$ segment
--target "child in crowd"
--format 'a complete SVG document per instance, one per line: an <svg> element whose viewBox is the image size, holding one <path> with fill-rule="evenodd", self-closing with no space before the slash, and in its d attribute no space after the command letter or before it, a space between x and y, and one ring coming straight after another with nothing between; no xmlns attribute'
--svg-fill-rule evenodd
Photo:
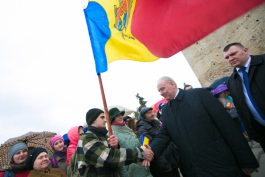
<svg viewBox="0 0 265 177"><path fill-rule="evenodd" d="M211 91L213 95L217 98L228 112L233 119L238 123L242 132L246 139L247 138L248 140L248 135L246 131L242 121L239 116L234 105L232 97L229 94L228 88L226 84L221 84Z"/></svg>
<svg viewBox="0 0 265 177"><path fill-rule="evenodd" d="M51 166L54 168L60 168L64 171L67 172L66 163L66 148L64 144L64 140L62 136L58 135L54 135L50 140L50 145L54 151L54 153L52 157L50 157Z"/></svg>
<svg viewBox="0 0 265 177"><path fill-rule="evenodd" d="M27 169L25 164L28 154L28 149L27 145L23 142L18 142L11 147L9 151L10 164L11 168L10 170L5 170L7 171L0 172L0 177L28 177L30 171L28 170Z"/></svg>

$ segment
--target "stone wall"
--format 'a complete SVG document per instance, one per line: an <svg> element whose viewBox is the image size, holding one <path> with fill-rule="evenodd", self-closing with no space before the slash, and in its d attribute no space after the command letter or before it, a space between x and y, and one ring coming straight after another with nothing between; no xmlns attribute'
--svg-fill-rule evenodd
<svg viewBox="0 0 265 177"><path fill-rule="evenodd" d="M222 51L225 46L230 43L235 42L239 42L249 49L249 54L260 54L265 53L265 3L249 12L225 25L196 43L182 51L187 60L200 82L203 87L207 87L215 80L224 76L229 76L232 71L232 67L228 63L223 57ZM229 13L228 11L223 13Z"/></svg>

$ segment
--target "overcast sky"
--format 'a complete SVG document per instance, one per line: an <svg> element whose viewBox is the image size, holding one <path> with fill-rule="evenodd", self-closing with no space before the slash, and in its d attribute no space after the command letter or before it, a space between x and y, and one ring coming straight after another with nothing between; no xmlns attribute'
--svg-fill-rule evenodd
<svg viewBox="0 0 265 177"><path fill-rule="evenodd" d="M62 135L68 131L72 126L85 124L85 115L88 109L95 107L103 108L99 84L95 69L93 56L83 11L80 0L62 1L64 0L47 0L43 1L37 0L0 0L0 7L0 121L0 143L4 143L7 139L25 134L29 131L51 131ZM184 81L196 87L202 87L186 61L182 53L178 54L168 59L161 59L155 62L145 63L130 61L118 61L109 65L109 70L102 74L103 85L108 106L117 105L121 105L134 110L139 106L138 101L135 96L138 92L147 102L149 107L161 98L156 88L157 79L162 76L167 75L175 79L179 87L183 88Z"/></svg>

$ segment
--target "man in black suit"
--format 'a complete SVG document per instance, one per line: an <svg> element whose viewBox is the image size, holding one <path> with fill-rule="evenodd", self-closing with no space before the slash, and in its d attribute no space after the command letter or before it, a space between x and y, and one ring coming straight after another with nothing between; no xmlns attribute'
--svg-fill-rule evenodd
<svg viewBox="0 0 265 177"><path fill-rule="evenodd" d="M181 171L184 177L244 177L250 175L258 166L256 159L249 146L246 140L243 136L238 126L233 121L231 117L215 97L212 96L210 92L202 88L198 88L186 91L178 88L176 83L172 78L165 76L158 80L157 88L161 96L162 96L169 101L163 108L163 125L159 131L158 134L153 140L150 145L156 157L159 156L170 140L176 144L179 149Z"/></svg>
<svg viewBox="0 0 265 177"><path fill-rule="evenodd" d="M244 47L241 43L231 43L225 47L223 51L224 57L230 65L234 67L234 71L228 80L228 88L233 99L238 112L240 116L244 123L250 138L255 140L260 143L265 152L265 91L265 54L253 56L248 54L248 49ZM242 70L245 66L246 75L246 79L248 86L244 85L244 79ZM247 87L249 87L249 93L247 92Z"/></svg>

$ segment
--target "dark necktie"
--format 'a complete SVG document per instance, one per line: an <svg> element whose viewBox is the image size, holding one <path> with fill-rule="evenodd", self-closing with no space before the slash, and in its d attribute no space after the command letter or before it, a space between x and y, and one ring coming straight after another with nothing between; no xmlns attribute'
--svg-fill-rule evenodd
<svg viewBox="0 0 265 177"><path fill-rule="evenodd" d="M262 125L265 126L265 122L264 117L261 112L253 98L251 94L250 89L248 77L248 75L245 69L246 69L246 67L242 67L238 70L243 74L243 79L244 83L249 99L257 112L260 116L263 119L258 118L260 117L254 116L253 116L257 122L258 122Z"/></svg>

